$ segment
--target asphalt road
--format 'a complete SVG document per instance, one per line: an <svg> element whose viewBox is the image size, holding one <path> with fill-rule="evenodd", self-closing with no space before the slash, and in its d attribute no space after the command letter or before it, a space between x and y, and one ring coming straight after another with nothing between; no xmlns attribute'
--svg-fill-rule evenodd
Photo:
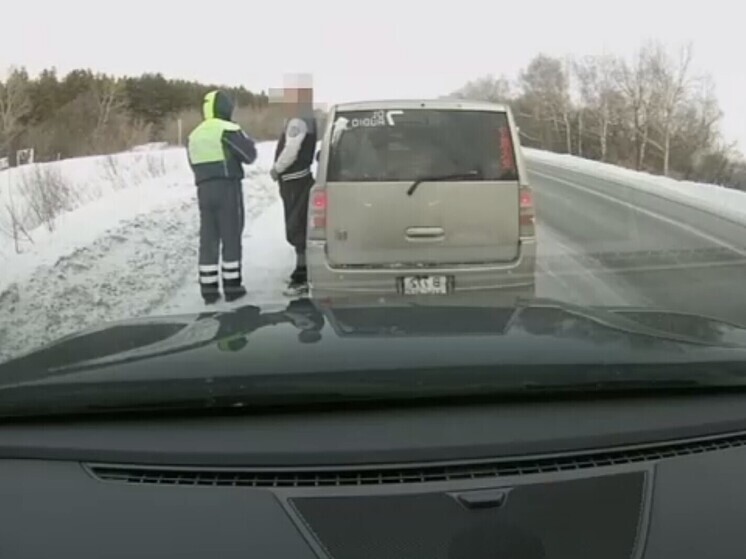
<svg viewBox="0 0 746 559"><path fill-rule="evenodd" d="M539 250L537 287L538 295L585 305L632 306L698 314L746 325L746 226L743 236L722 218L671 206L662 200L647 203L639 194L625 186L575 172L530 162L529 169L536 202Z"/></svg>

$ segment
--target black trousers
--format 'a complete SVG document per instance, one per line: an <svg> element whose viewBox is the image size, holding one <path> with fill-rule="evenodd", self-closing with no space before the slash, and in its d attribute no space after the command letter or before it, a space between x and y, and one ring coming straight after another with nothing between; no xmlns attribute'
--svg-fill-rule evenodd
<svg viewBox="0 0 746 559"><path fill-rule="evenodd" d="M221 270L224 289L242 285L241 261L242 257L242 235L244 227L244 202L241 182L221 179L203 183L198 186L198 197L200 216L199 278L202 292L210 294L217 292L219 288L219 273ZM222 267L218 264L222 252Z"/></svg>
<svg viewBox="0 0 746 559"><path fill-rule="evenodd" d="M297 257L296 268L291 279L294 281L305 282L307 278L305 261L308 211L310 191L314 184L313 176L309 175L298 179L285 181L279 180L280 193L283 203L285 220L286 238L288 243L294 247Z"/></svg>

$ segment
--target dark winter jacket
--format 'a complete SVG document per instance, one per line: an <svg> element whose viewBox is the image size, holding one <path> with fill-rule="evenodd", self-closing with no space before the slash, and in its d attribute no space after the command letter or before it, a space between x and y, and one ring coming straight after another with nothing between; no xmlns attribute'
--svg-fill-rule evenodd
<svg viewBox="0 0 746 559"><path fill-rule="evenodd" d="M317 140L317 133L315 120L312 115L307 117L293 118L288 121L276 147L274 167L283 182L310 176Z"/></svg>
<svg viewBox="0 0 746 559"><path fill-rule="evenodd" d="M204 121L190 134L188 142L188 155L190 164L195 176L197 186L207 181L218 179L227 179L240 182L244 177L243 164L251 164L256 160L257 154L254 141L241 130L240 126L231 121L234 106L228 95L222 91L213 91L205 95L203 109Z"/></svg>

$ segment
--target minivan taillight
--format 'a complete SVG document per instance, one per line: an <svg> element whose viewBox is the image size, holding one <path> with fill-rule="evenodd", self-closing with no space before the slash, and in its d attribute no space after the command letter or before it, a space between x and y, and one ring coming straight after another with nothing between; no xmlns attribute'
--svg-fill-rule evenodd
<svg viewBox="0 0 746 559"><path fill-rule="evenodd" d="M324 240L326 237L326 222L328 201L326 189L318 188L320 189L313 189L310 194L309 223L309 238L312 240Z"/></svg>
<svg viewBox="0 0 746 559"><path fill-rule="evenodd" d="M512 138L510 133L510 129L506 126L500 128L500 140L501 160L501 164L503 171L514 171L516 170L513 146Z"/></svg>
<svg viewBox="0 0 746 559"><path fill-rule="evenodd" d="M519 234L521 238L531 237L535 237L535 214L533 194L530 188L526 186L521 186L519 190L520 204L520 230Z"/></svg>

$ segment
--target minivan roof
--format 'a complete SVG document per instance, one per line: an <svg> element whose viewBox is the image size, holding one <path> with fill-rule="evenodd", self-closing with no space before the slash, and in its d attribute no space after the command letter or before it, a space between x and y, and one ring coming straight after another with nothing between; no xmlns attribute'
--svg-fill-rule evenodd
<svg viewBox="0 0 746 559"><path fill-rule="evenodd" d="M332 108L336 111L361 111L399 109L424 109L447 110L472 110L500 112L507 112L508 108L504 105L482 101L477 101L458 99L407 99L395 100L375 100L345 103L337 104Z"/></svg>

